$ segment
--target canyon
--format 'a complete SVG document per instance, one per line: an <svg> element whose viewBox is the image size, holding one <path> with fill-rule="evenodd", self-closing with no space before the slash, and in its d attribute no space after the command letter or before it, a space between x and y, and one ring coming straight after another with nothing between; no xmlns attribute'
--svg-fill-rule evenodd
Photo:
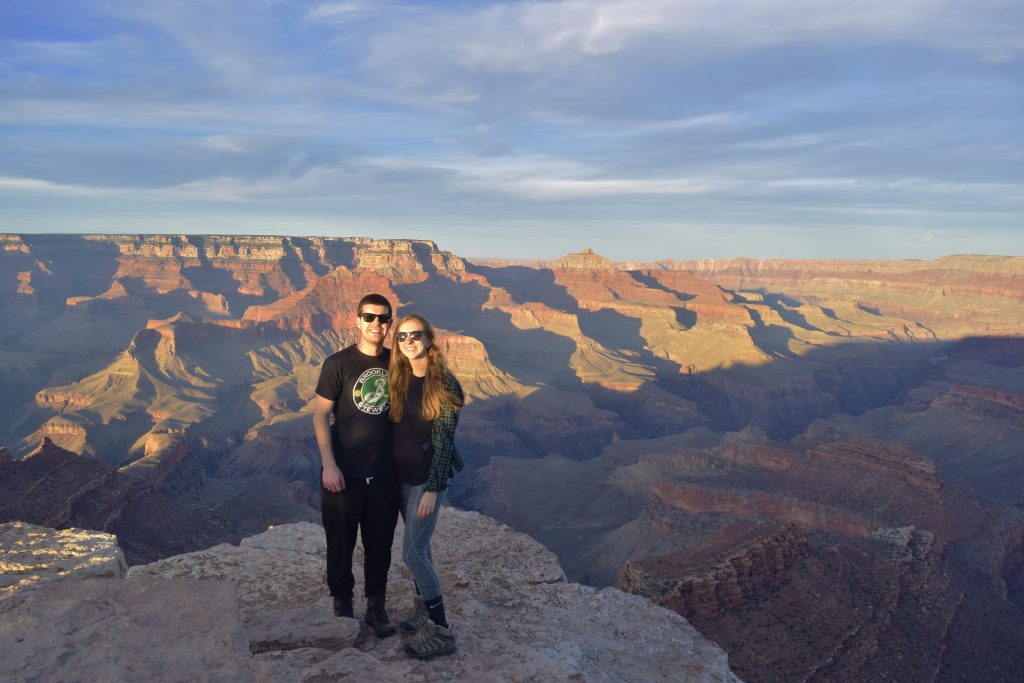
<svg viewBox="0 0 1024 683"><path fill-rule="evenodd" d="M468 468L453 481L450 500L533 536L556 554L569 579L600 587L615 585L681 615L728 653L731 668L742 680L1020 680L1024 664L1024 258L964 255L929 261L685 260L619 264L588 249L548 262L469 260L424 241L328 237L4 234L0 244L0 522L15 520L57 528L79 527L113 533L132 566L250 536L273 524L316 520L319 456L311 430L311 399L323 358L354 341L355 303L370 290L389 296L399 314L418 313L438 327L440 345L467 393L457 441Z"/></svg>

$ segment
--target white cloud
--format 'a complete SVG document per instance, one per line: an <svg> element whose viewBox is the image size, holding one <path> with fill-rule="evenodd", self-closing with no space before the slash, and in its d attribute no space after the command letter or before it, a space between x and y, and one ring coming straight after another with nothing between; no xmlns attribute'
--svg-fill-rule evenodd
<svg viewBox="0 0 1024 683"><path fill-rule="evenodd" d="M596 199L635 198L616 205L649 216L746 211L752 220L834 208L836 214L880 211L997 212L1005 223L1022 204L1016 112L1020 97L1012 69L976 63L1020 58L1024 38L1018 0L633 0L577 0L407 3L367 0L255 3L250 0L116 0L80 4L87 16L64 16L65 35L89 36L92 43L21 43L0 62L3 90L0 123L12 129L0 142L0 188L8 206L22 193L40 207L53 195L104 194L102 205L163 203L186 207L216 207L218 215L279 209L316 211L355 207L380 221L406 219L414 212L435 217L439 224L462 217L591 216L614 204ZM73 64L74 68L38 68L43 62Z"/></svg>
<svg viewBox="0 0 1024 683"><path fill-rule="evenodd" d="M562 179L525 178L496 184L492 188L523 198L557 200L596 197L639 195L675 195L708 193L720 189L714 184L681 178L661 179ZM466 187L472 187L473 183L466 183Z"/></svg>
<svg viewBox="0 0 1024 683"><path fill-rule="evenodd" d="M923 44L945 49L967 50L988 58L1007 58L1024 50L1024 35L1014 23L1003 20L1006 0L979 0L968 6L960 0L808 0L763 1L759 0L565 0L495 4L465 12L436 12L415 23L397 23L376 38L371 63L383 72L391 69L402 83L429 82L432 72L457 69L472 73L534 74L559 72L587 59L643 48L653 40L670 40L673 46L664 58L680 63L706 60L709 55L740 53L767 46L795 43L852 45L868 43Z"/></svg>
<svg viewBox="0 0 1024 683"><path fill-rule="evenodd" d="M574 161L538 156L522 156L497 159L479 158L412 159L406 158L379 158L367 161L369 165L382 169L399 170L426 170L444 174L446 186L452 190L479 192L499 192L519 199L546 201L611 196L648 195L678 195L706 193L723 189L727 184L719 181L672 177L668 178L642 178L616 177L603 169Z"/></svg>
<svg viewBox="0 0 1024 683"><path fill-rule="evenodd" d="M817 146L829 141L835 136L817 133L802 133L752 141L741 142L733 145L734 149L773 150L794 149L799 148Z"/></svg>
<svg viewBox="0 0 1024 683"><path fill-rule="evenodd" d="M81 66L83 60L91 59L108 47L107 43L100 41L27 41L25 42L13 42L6 45L8 55L7 59L11 61L26 62L41 62L66 64Z"/></svg>
<svg viewBox="0 0 1024 683"><path fill-rule="evenodd" d="M107 193L111 190L84 185L59 183L35 178L24 178L4 176L0 176L0 192L16 193L43 193L59 195L95 195Z"/></svg>
<svg viewBox="0 0 1024 683"><path fill-rule="evenodd" d="M88 126L100 129L132 130L139 128L163 128L171 130L190 130L207 128L227 128L244 131L274 130L300 126L305 130L315 130L351 124L350 118L311 107L304 107L297 103L265 102L256 107L249 105L213 99L175 99L158 92L112 92L94 98L85 93L77 98L55 90L49 96L29 97L11 97L0 109L0 124L15 125L61 125Z"/></svg>
<svg viewBox="0 0 1024 683"><path fill-rule="evenodd" d="M326 3L318 5L311 10L306 14L306 18L311 19L319 19L333 17L359 12L364 12L372 9L372 4L364 2L337 2L333 3Z"/></svg>
<svg viewBox="0 0 1024 683"><path fill-rule="evenodd" d="M245 149L240 142L230 136L222 135L212 135L203 139L202 144L206 147L214 150L227 152L237 154L244 152Z"/></svg>
<svg viewBox="0 0 1024 683"><path fill-rule="evenodd" d="M378 14L400 9L407 10L413 8L402 3L386 2L347 1L343 2L322 3L310 10L304 17L309 20L344 19L352 17L353 15Z"/></svg>
<svg viewBox="0 0 1024 683"><path fill-rule="evenodd" d="M650 133L699 129L733 128L748 121L748 117L735 113L717 112L702 115L657 121L641 124L629 132L634 133Z"/></svg>
<svg viewBox="0 0 1024 683"><path fill-rule="evenodd" d="M289 199L304 200L335 197L344 192L344 186L350 182L338 168L324 166L317 166L297 175L278 175L252 180L229 176L197 180L161 189L159 193L165 196L177 196L234 202Z"/></svg>
<svg viewBox="0 0 1024 683"><path fill-rule="evenodd" d="M218 79L221 88L235 89L280 87L277 80L280 73L278 61L279 54L275 48L273 15L261 12L262 8L250 7L251 3L221 2L202 0L186 3L155 0L138 0L116 7L119 13L148 25L190 55L194 63Z"/></svg>

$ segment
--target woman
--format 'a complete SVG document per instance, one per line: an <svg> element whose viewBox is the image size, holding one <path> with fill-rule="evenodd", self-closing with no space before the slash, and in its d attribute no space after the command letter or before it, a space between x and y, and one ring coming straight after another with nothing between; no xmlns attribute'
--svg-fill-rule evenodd
<svg viewBox="0 0 1024 683"><path fill-rule="evenodd" d="M393 443L395 464L400 485L401 513L405 525L403 560L413 575L417 592L413 614L398 625L407 634L417 634L431 621L435 625L424 637L405 646L406 653L421 660L454 652L456 648L454 633L446 618L440 581L433 563L430 544L441 504L447 489L449 477L463 468L463 463L454 445L454 436L464 396L461 386L448 369L441 352L435 345L435 334L430 324L422 317L411 315L401 319L396 326L389 370L390 382L390 418L394 424Z"/></svg>

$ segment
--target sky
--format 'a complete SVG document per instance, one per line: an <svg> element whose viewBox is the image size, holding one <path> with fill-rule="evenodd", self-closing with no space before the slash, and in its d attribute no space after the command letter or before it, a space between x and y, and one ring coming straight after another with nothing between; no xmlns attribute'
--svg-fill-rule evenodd
<svg viewBox="0 0 1024 683"><path fill-rule="evenodd" d="M0 3L0 232L238 233L430 239L461 256L549 259L588 246L615 261L730 257L929 258L956 253L1024 255L1024 3L1016 0L558 0L519 2L438 2L254 0L51 0Z"/></svg>

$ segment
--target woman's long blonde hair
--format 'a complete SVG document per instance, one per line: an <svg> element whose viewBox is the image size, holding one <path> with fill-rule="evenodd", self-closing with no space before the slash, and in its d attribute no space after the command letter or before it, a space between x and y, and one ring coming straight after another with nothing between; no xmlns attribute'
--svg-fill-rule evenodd
<svg viewBox="0 0 1024 683"><path fill-rule="evenodd" d="M444 378L449 371L442 352L436 344L434 330L428 321L417 315L409 315L400 319L393 329L398 332L403 324L410 321L419 322L430 345L427 354L428 366L425 378L421 411L424 419L431 421L439 418L443 404L447 404L458 411L464 402L444 388ZM412 368L409 360L400 350L396 341L391 351L389 370L389 393L390 403L389 416L392 422L400 422L403 416Z"/></svg>

